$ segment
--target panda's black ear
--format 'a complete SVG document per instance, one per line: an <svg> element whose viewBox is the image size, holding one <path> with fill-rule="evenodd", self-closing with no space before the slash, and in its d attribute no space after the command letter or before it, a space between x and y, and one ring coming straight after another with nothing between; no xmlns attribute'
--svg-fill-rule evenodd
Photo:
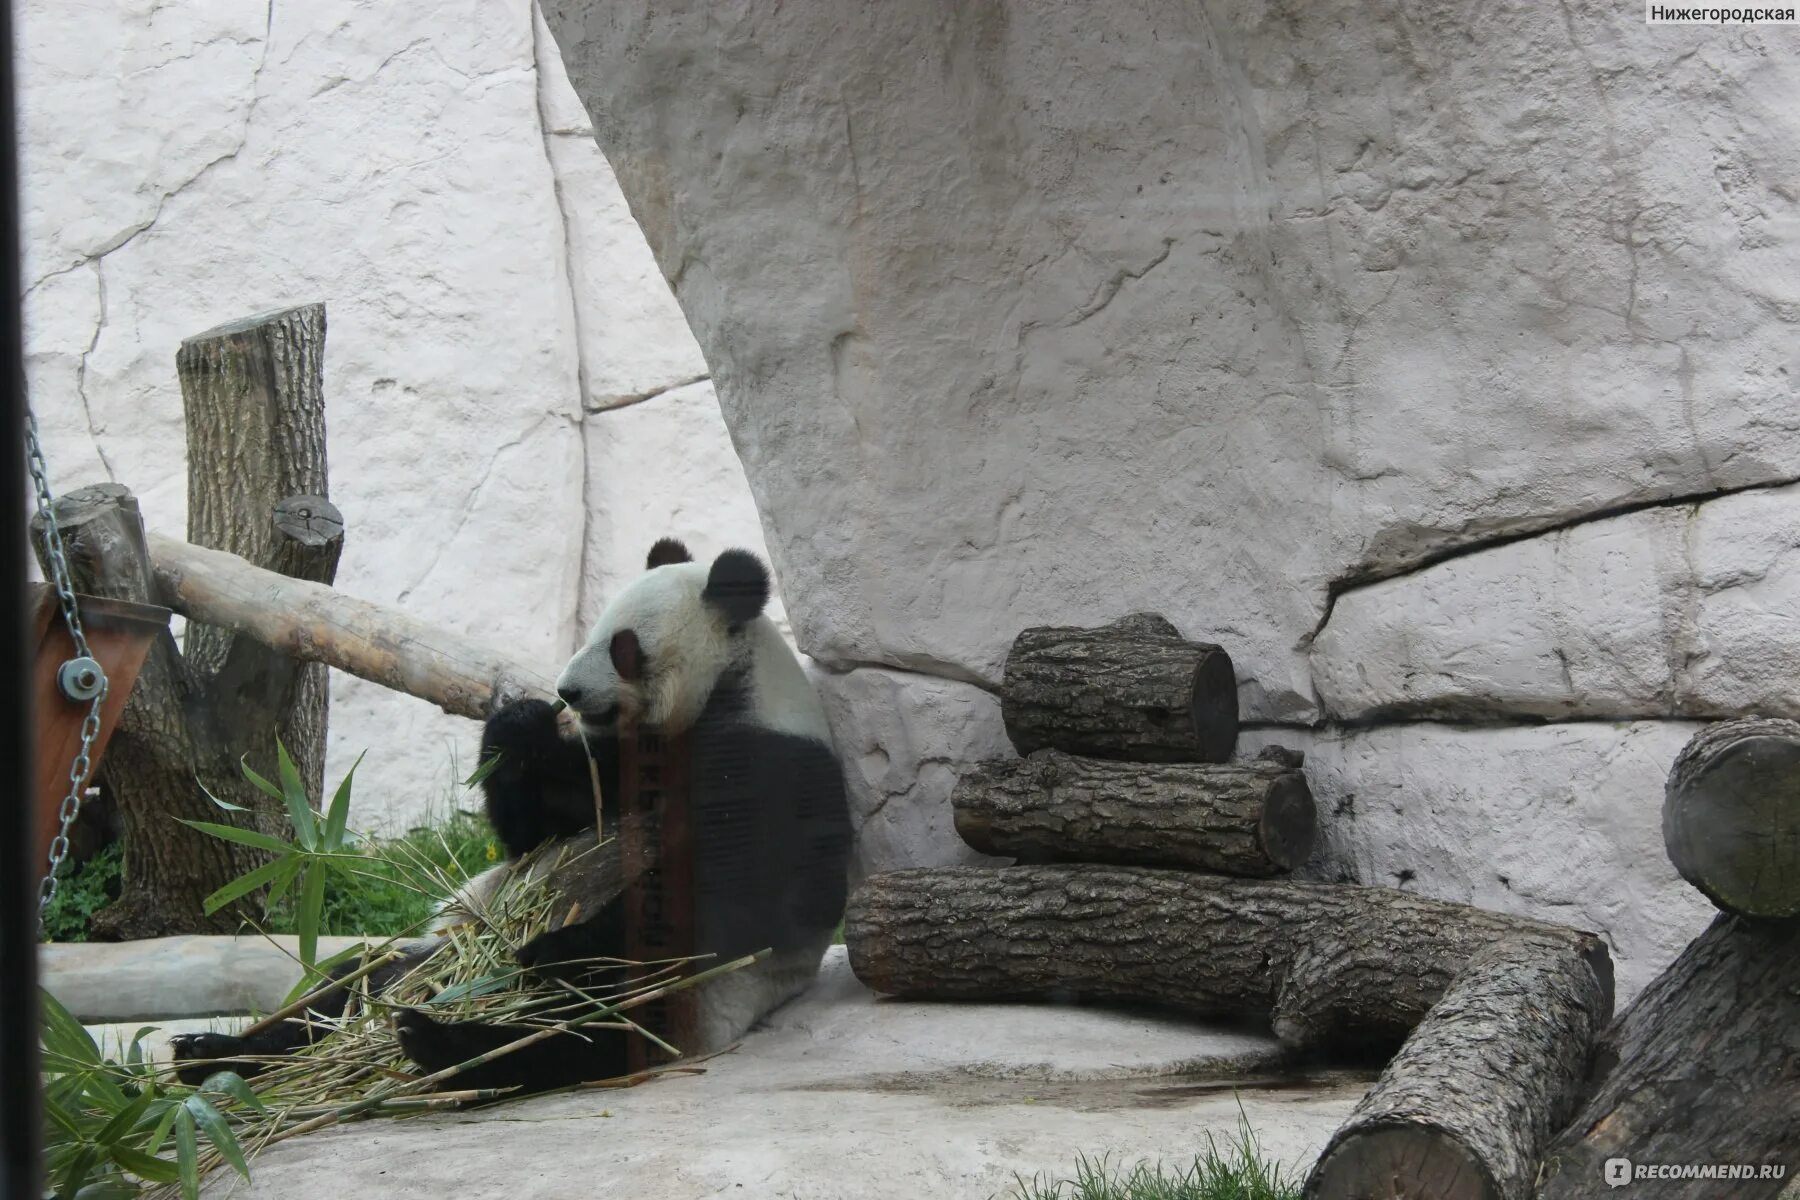
<svg viewBox="0 0 1800 1200"><path fill-rule="evenodd" d="M653 569L664 565L694 561L691 554L682 542L673 538L664 538L657 541L650 550L647 560L647 569Z"/></svg>
<svg viewBox="0 0 1800 1200"><path fill-rule="evenodd" d="M739 549L731 549L721 553L711 567L702 598L720 612L733 629L748 623L762 612L770 596L770 578L766 567L753 553Z"/></svg>

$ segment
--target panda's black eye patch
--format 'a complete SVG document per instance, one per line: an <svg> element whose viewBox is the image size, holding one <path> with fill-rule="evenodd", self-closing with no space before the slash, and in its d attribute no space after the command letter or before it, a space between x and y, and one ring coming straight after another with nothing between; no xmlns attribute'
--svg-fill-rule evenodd
<svg viewBox="0 0 1800 1200"><path fill-rule="evenodd" d="M637 635L630 629L615 632L611 640L609 649L612 664L616 673L621 679L636 682L644 676L644 655Z"/></svg>

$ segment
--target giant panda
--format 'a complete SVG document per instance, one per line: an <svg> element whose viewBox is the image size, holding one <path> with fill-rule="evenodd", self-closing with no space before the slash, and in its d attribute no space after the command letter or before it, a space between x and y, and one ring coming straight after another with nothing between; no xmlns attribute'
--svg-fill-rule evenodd
<svg viewBox="0 0 1800 1200"><path fill-rule="evenodd" d="M709 567L694 562L683 544L666 538L651 548L645 573L611 600L555 684L578 729L544 700L528 699L501 707L485 724L479 759L493 764L481 783L487 815L508 858L448 901L445 919L480 903L521 870L544 871L544 845L560 842L573 851L550 881L591 917L543 935L517 950L520 965L547 976L582 971L578 960L624 957L625 933L618 893L627 873L613 840L596 853L589 756L609 797L618 795L620 729L687 735L691 826L696 866L696 951L721 963L766 948L770 956L697 988L698 1030L689 1054L721 1048L811 982L842 916L851 839L843 779L820 702L794 654L765 613L771 583L764 565L748 551L726 550ZM538 1090L621 1074L626 1064L623 1036L597 1032L547 1038L454 1077L454 1087ZM400 1046L421 1070L432 1073L516 1040L525 1032L516 1026L442 1022L414 1008L394 1014ZM291 1021L250 1039L208 1033L175 1040L175 1057L195 1079L226 1064L254 1074L258 1064L233 1058L282 1054L308 1041L311 1026ZM379 974L391 980L437 948L427 941ZM315 1006L329 1016L343 1010L342 991Z"/></svg>

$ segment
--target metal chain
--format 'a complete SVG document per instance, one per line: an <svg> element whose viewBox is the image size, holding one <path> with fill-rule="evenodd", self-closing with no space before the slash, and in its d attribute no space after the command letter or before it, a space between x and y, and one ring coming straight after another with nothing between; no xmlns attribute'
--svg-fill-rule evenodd
<svg viewBox="0 0 1800 1200"><path fill-rule="evenodd" d="M61 534L55 516L35 417L28 413L26 434L29 467L36 493L36 510L43 523L45 545L65 627L72 638L78 659L92 659L78 612ZM100 727L100 714L110 686L103 673L82 724L80 746L69 770L69 789L58 810L59 829L49 848L48 868L39 885L39 927L58 887L57 873L69 850L68 833L81 808L83 790L92 767L90 755Z"/></svg>

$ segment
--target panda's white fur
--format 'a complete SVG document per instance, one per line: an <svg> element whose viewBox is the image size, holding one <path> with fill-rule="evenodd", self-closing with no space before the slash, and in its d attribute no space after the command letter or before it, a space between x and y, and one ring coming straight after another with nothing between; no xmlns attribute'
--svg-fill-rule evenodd
<svg viewBox="0 0 1800 1200"><path fill-rule="evenodd" d="M579 688L585 697L602 697L619 705L618 722L638 723L672 733L683 732L699 717L716 680L734 664L734 656L748 653L754 720L764 728L829 743L830 735L824 709L795 655L768 616L760 614L746 624L737 643L719 613L702 598L710 570L704 563L671 563L648 570L605 607L585 645L564 668L557 681L557 689ZM658 684L650 689L620 678L611 661L610 645L615 632L634 630L649 655L661 660L656 667Z"/></svg>

